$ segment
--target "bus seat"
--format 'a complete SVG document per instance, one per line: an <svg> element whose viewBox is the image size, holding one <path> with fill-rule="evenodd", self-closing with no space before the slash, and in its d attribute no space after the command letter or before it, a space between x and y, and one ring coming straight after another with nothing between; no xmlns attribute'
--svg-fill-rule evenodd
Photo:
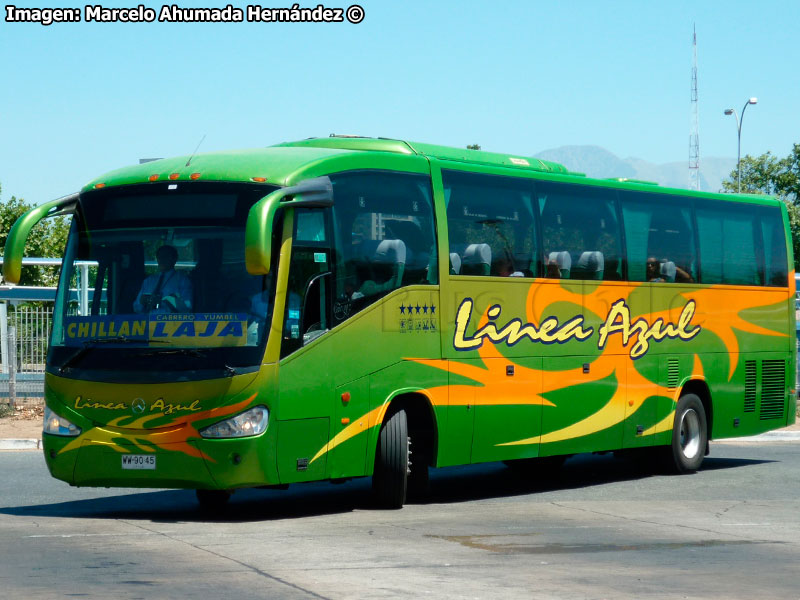
<svg viewBox="0 0 800 600"><path fill-rule="evenodd" d="M569 279L570 275L572 260L568 251L554 251L549 254L548 258L548 262L557 264L562 279Z"/></svg>
<svg viewBox="0 0 800 600"><path fill-rule="evenodd" d="M581 254L575 268L575 273L577 279L594 280L602 280L604 271L604 257L601 251L586 251Z"/></svg>
<svg viewBox="0 0 800 600"><path fill-rule="evenodd" d="M391 240L387 239L379 242L371 260L371 269L373 279L364 281L357 292L362 296L370 296L378 294L383 294L399 287L403 276L406 259L406 244L401 240Z"/></svg>
<svg viewBox="0 0 800 600"><path fill-rule="evenodd" d="M402 241L406 248L406 256L404 272L405 283L418 283L425 278L430 258L429 249L429 243L418 224L412 220L396 219L385 219L384 224L388 237Z"/></svg>
<svg viewBox="0 0 800 600"><path fill-rule="evenodd" d="M492 259L492 254L490 246L485 243L480 244L470 244L465 250L462 257L461 266L461 274L466 275L470 275L489 276Z"/></svg>
<svg viewBox="0 0 800 600"><path fill-rule="evenodd" d="M456 275L460 273L461 267L461 259L460 255L456 252L452 252L449 254L450 266L450 274L454 274Z"/></svg>
<svg viewBox="0 0 800 600"><path fill-rule="evenodd" d="M660 270L661 275L666 282L675 282L676 272L677 271L675 263L671 261L666 261L661 263Z"/></svg>

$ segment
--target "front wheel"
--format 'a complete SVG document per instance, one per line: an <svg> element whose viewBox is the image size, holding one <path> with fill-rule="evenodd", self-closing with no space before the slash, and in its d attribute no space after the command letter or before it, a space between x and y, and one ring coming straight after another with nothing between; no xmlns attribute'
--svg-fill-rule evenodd
<svg viewBox="0 0 800 600"><path fill-rule="evenodd" d="M385 508L397 509L402 507L406 500L409 465L409 444L407 418L405 410L398 410L387 419L380 430L373 477L373 490L379 505Z"/></svg>
<svg viewBox="0 0 800 600"><path fill-rule="evenodd" d="M665 465L670 471L680 474L693 473L698 470L703 461L708 439L706 414L702 402L696 394L685 394L679 400L676 406L671 445L664 449L664 459Z"/></svg>

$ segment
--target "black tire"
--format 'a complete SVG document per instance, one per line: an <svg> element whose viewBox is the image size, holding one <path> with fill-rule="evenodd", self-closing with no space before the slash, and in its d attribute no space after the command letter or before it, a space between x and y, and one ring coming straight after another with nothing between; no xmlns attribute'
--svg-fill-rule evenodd
<svg viewBox="0 0 800 600"><path fill-rule="evenodd" d="M196 497L202 511L211 514L216 514L224 512L231 495L230 491L222 490L216 490L198 489L196 492Z"/></svg>
<svg viewBox="0 0 800 600"><path fill-rule="evenodd" d="M409 469L409 443L406 411L400 409L389 416L381 428L376 453L373 477L373 489L378 505L384 508L395 509L401 509L406 500Z"/></svg>
<svg viewBox="0 0 800 600"><path fill-rule="evenodd" d="M668 471L679 474L687 474L696 472L702 464L706 451L708 442L707 421L705 412L702 402L696 394L685 394L679 399L675 412L671 445L662 449L663 464Z"/></svg>

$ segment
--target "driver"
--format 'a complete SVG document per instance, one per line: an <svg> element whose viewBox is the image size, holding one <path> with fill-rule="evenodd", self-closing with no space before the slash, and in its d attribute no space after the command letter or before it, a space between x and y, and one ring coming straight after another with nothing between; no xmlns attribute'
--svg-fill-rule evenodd
<svg viewBox="0 0 800 600"><path fill-rule="evenodd" d="M156 252L159 272L149 276L144 280L133 306L136 313L151 312L160 313L187 312L191 310L192 285L187 276L175 270L178 254L177 250L171 245L162 245Z"/></svg>

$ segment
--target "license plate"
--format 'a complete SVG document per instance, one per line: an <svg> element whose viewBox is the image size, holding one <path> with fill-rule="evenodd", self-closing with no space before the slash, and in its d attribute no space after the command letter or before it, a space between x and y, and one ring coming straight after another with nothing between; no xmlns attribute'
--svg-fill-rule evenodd
<svg viewBox="0 0 800 600"><path fill-rule="evenodd" d="M156 470L156 455L137 455L125 454L127 455L122 455L121 460L122 469L145 470Z"/></svg>

